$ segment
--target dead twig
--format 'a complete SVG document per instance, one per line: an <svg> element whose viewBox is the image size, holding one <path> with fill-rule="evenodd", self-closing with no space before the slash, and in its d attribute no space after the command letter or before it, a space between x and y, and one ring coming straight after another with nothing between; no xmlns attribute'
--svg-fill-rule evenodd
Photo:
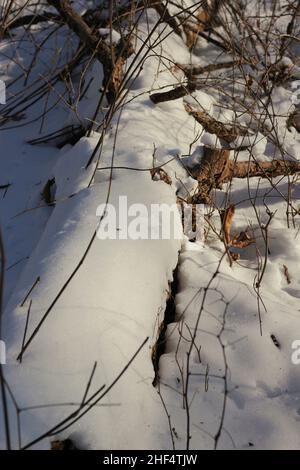
<svg viewBox="0 0 300 470"><path fill-rule="evenodd" d="M187 83L186 85L181 85L176 87L171 90L164 92L154 93L150 95L150 99L154 104L158 104L158 103L170 101L182 98L196 90L196 88L195 84L191 83Z"/></svg>
<svg viewBox="0 0 300 470"><path fill-rule="evenodd" d="M26 301L32 292L33 290L40 281L40 276L38 276L32 286L29 290L25 297L21 303L20 306L23 307Z"/></svg>

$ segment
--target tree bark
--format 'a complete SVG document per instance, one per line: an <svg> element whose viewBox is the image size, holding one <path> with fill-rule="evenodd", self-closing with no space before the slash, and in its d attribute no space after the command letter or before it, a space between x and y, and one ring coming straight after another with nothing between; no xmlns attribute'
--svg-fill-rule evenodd
<svg viewBox="0 0 300 470"><path fill-rule="evenodd" d="M170 101L182 98L187 95L194 91L195 91L196 87L193 83L188 83L185 85L181 85L176 87L171 90L164 92L160 92L151 94L150 97L151 101L155 104L159 104L158 103Z"/></svg>
<svg viewBox="0 0 300 470"><path fill-rule="evenodd" d="M190 170L190 174L196 179L198 180L198 192L195 197L197 203L205 203L207 204L211 202L211 193L213 189L222 187L222 184L229 175L229 162L230 150L224 150L212 149L208 147L204 147L204 154L199 165L197 165Z"/></svg>
<svg viewBox="0 0 300 470"><path fill-rule="evenodd" d="M249 134L247 128L233 124L226 124L213 118L205 111L195 110L189 105L185 103L185 108L188 113L189 114L194 117L197 122L202 125L205 131L216 136L224 141L229 144L233 142L237 137L242 136L246 136Z"/></svg>
<svg viewBox="0 0 300 470"><path fill-rule="evenodd" d="M126 57L128 57L132 52L125 51L126 48L123 43L122 51L119 51L118 57L116 57L116 51L114 47L110 47L100 36L89 27L82 17L73 10L70 4L69 0L47 0L50 5L56 8L63 20L88 48L91 52L95 54L98 59L102 64L104 73L104 81L103 85L107 92L107 97L109 102L112 103L116 98L121 81L122 71L122 67Z"/></svg>
<svg viewBox="0 0 300 470"><path fill-rule="evenodd" d="M300 173L300 162L296 161L280 160L276 160L265 162L237 162L229 159L230 155L230 150L221 150L204 147L204 154L200 163L189 170L190 174L199 181L198 192L193 198L193 202L202 203L211 203L211 193L213 189L221 189L223 184L228 182L235 178L259 177L264 178L272 178L280 176L286 176Z"/></svg>
<svg viewBox="0 0 300 470"><path fill-rule="evenodd" d="M254 177L271 178L279 176L286 176L295 174L300 172L300 162L296 161L280 160L274 160L270 162L238 162L230 161L228 170L229 170L228 178L224 178L224 183L228 181L232 178L241 178Z"/></svg>

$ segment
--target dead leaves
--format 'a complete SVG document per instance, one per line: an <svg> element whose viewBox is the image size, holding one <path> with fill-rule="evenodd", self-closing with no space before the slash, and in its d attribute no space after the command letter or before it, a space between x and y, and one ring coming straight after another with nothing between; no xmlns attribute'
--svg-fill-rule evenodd
<svg viewBox="0 0 300 470"><path fill-rule="evenodd" d="M233 246L239 248L245 248L254 243L255 243L255 239L251 237L247 231L241 231L239 235L235 235L231 242L231 246Z"/></svg>
<svg viewBox="0 0 300 470"><path fill-rule="evenodd" d="M183 24L183 28L186 36L186 44L190 51L196 46L199 37L199 33L203 32L206 27L206 23L210 20L210 16L208 12L203 10L201 10L194 16L198 19L196 24L186 23Z"/></svg>
<svg viewBox="0 0 300 470"><path fill-rule="evenodd" d="M64 450L62 451L78 450L76 446L74 445L73 441L69 438L68 438L64 440L57 440L51 441L51 450Z"/></svg>
<svg viewBox="0 0 300 470"><path fill-rule="evenodd" d="M225 241L227 246L230 247L238 248L242 249L247 247L255 243L255 238L249 235L249 231L242 231L231 236L231 230L235 209L234 205L230 205L222 214L221 212L222 227Z"/></svg>
<svg viewBox="0 0 300 470"><path fill-rule="evenodd" d="M151 177L153 181L162 181L169 185L172 185L172 181L171 177L167 174L165 170L161 168L154 168L150 170Z"/></svg>
<svg viewBox="0 0 300 470"><path fill-rule="evenodd" d="M222 214L223 230L225 240L228 246L229 244L230 246L231 239L230 230L231 232L231 227L233 219L234 212L235 210L234 205L231 205L230 207L226 209L226 211Z"/></svg>
<svg viewBox="0 0 300 470"><path fill-rule="evenodd" d="M120 88L123 78L123 68L125 64L126 60L124 57L120 57L116 62L112 73L112 84L114 91L115 95L117 95L117 93Z"/></svg>

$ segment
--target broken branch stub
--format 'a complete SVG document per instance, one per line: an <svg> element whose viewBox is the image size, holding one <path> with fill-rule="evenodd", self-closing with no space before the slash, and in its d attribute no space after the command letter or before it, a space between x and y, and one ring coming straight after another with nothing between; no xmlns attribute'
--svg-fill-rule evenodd
<svg viewBox="0 0 300 470"><path fill-rule="evenodd" d="M174 88L165 92L160 92L151 94L150 97L151 101L155 104L159 104L158 103L170 101L182 98L196 90L196 85L193 83L188 83L185 85L181 85Z"/></svg>
<svg viewBox="0 0 300 470"><path fill-rule="evenodd" d="M224 181L229 178L229 162L230 150L225 150L213 149L205 146L203 156L199 164L190 169L190 173L194 178L198 180L198 190L197 195L193 196L194 202L207 204L211 202L211 191L216 188L220 189Z"/></svg>

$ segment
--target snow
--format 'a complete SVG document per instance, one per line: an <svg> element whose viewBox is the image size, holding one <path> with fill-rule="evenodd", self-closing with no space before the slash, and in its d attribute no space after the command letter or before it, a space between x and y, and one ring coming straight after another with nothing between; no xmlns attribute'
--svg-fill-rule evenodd
<svg viewBox="0 0 300 470"><path fill-rule="evenodd" d="M219 246L201 248L187 242L181 253L179 274L180 292L176 298L176 308L179 324L170 324L168 329L171 339L167 353L161 359L162 375L167 378L168 387L164 391L165 402L172 410L172 424L180 435L176 442L177 448L185 448L186 436L182 422L186 421L186 411L182 409L182 399L178 394L183 390L179 364L183 366L190 344L189 337L200 311L201 315L197 337L197 344L200 348L201 364L194 351L190 371L198 376L192 377L189 391L191 423L191 448L214 448L214 438L218 429L223 403L224 379L224 360L218 337L220 330L224 326L222 337L228 365L227 380L228 391L224 424L224 430L218 443L218 449L249 448L249 443L260 449L299 449L299 428L300 401L299 390L300 382L298 366L291 362L292 344L299 331L299 283L297 279L299 244L293 230L285 231L285 215L279 198L273 202L271 194L270 201L273 210L278 210L277 216L269 231L269 259L263 283L261 311L262 321L262 336L260 332L256 296L252 287L256 274L256 250L250 247L244 251L238 264L231 269L224 258L220 266L221 255ZM244 228L246 223L253 224L257 235L258 249L263 250L263 243L259 244L259 232L254 214L242 200L247 197L241 184L234 184L231 201L239 204L235 218L237 222L234 228L238 231ZM203 310L200 309L203 292L217 269L220 273L210 285ZM291 278L291 284L287 284L282 270L287 263ZM280 350L272 343L271 335L275 335L280 344ZM209 366L208 390L205 392L205 376ZM254 195L257 181L253 180L252 191ZM181 336L181 348L176 352L177 344ZM263 210L263 204L259 203L258 210Z"/></svg>
<svg viewBox="0 0 300 470"><path fill-rule="evenodd" d="M99 221L98 206L108 203L118 207L120 196L126 196L128 205L141 204L148 210L155 204L175 205L178 196L185 199L196 191L197 183L185 170L201 162L204 145L220 148L224 145L216 136L207 132L186 113L183 99L153 105L148 94L183 82L183 73L173 68L175 63L208 65L219 60L219 51L201 38L193 56L182 39L163 23L151 37L151 47L144 42L149 31L157 23L157 13L150 8L139 20L136 51L144 44L145 50L138 76L128 79L125 103L116 113L103 136L101 127L72 145L57 149L54 142L31 146L28 141L72 124L86 126L95 116L103 76L102 67L96 61L86 64L86 83L92 83L83 99L71 107L63 100L49 111L42 130L38 117L42 112L39 102L28 109L22 121L9 122L1 126L0 184L11 184L0 200L2 230L6 256L4 335L7 347L7 363L4 367L5 378L21 411L21 443L18 442L16 413L11 399L9 409L13 448L25 446L69 415L81 402L95 362L97 366L88 393L88 398L103 385L108 388L145 340L149 338L133 362L106 396L78 421L56 437L63 439L70 436L80 449L178 449L245 448L274 449L299 449L300 393L299 365L292 363L293 342L300 339L299 284L299 215L295 213L300 195L296 179L291 189L288 178L237 180L215 193L219 207L225 207L226 201L236 206L232 231L237 234L249 227L257 243L239 251L240 259L231 266L218 237L206 226L206 243L192 243L182 234L181 239L153 240L99 240L95 234ZM266 116L268 112L276 115L277 146L264 134L253 130L252 115L242 113L237 122L248 127L252 135L237 138L230 147L249 146L238 154L238 161L267 160L278 158L299 159L300 137L298 131L286 129L286 116L295 109L291 88L276 86L272 93L272 104L266 104L265 125L271 124ZM160 359L160 385L153 387L154 372L151 356L163 318L170 283L178 263L178 286L175 321L167 326L166 350ZM218 106L218 91L204 82L203 87L185 100L225 123L230 122L237 112ZM52 37L42 60L32 70L29 85L49 70L48 55L55 43ZM28 309L31 304L26 340L30 339L52 302L54 306L41 324L19 363L17 357L21 349ZM54 204L49 206L41 198L42 189L50 178L55 178ZM162 165L173 184L152 178L149 169ZM15 78L21 71L6 59L2 65L6 78ZM295 224L287 228L288 193L292 192ZM34 47L20 47L20 59L24 65L30 63ZM49 95L48 110L56 101L64 86L58 82ZM219 214L206 207L207 216L218 232L221 228ZM33 445L33 449L48 449L53 438L48 436ZM87 167L91 155L102 137L101 156ZM298 67L286 56L281 65L291 68L296 79ZM6 40L0 48L9 58L15 52ZM108 106L104 101L95 121L101 123ZM9 98L25 87L17 81L9 91ZM69 35L63 27L56 40L63 40ZM80 76L75 74L75 97L80 85ZM263 100L257 100L255 112L262 112ZM0 447L5 448L5 436L1 427ZM45 36L37 28L34 33L40 41ZM254 289L263 268L261 287ZM38 282L23 305L24 299L38 278ZM174 222L181 234L182 228L178 217ZM189 383L184 407L185 384L188 377ZM135 59L134 55L127 60L127 70ZM57 301L56 296L65 283L65 288ZM274 215L266 230L270 214L267 206ZM171 431L163 402L170 416ZM268 251L263 240L268 233ZM79 2L76 6L79 12L84 8ZM114 31L113 40L118 41L118 33ZM287 283L285 267L291 277ZM221 77L217 70L211 77ZM225 53L222 61L231 60ZM197 349L191 346L192 335ZM69 283L70 276L81 265ZM62 58L69 54L66 47Z"/></svg>

